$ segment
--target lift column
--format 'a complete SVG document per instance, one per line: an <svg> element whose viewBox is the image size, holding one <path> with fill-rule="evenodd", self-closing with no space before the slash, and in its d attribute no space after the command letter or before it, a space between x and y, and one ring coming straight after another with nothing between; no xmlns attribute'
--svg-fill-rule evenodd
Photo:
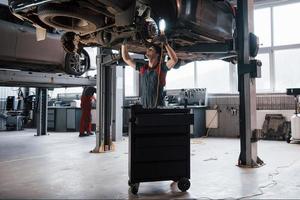
<svg viewBox="0 0 300 200"><path fill-rule="evenodd" d="M23 89L24 93L23 91L24 95L24 109L23 107L24 111L23 112L25 116L29 116L29 109L27 100L29 95L30 95L30 88L28 87L24 87ZM27 120L29 119L25 118L24 121L25 124L27 124Z"/></svg>
<svg viewBox="0 0 300 200"><path fill-rule="evenodd" d="M111 50L103 48L98 48L97 63L97 101L96 108L97 112L96 133L96 147L91 151L95 153L101 152L108 151L112 150L111 141L111 122L112 100L111 96L112 92L112 70L110 65L105 65L105 58L107 55L111 55Z"/></svg>
<svg viewBox="0 0 300 200"><path fill-rule="evenodd" d="M47 128L48 102L48 89L46 88L37 88L36 91L36 97L37 110L36 114L37 118L36 117L37 129L37 135L35 136L40 136L47 135Z"/></svg>
<svg viewBox="0 0 300 200"><path fill-rule="evenodd" d="M238 162L239 166L252 167L256 167L262 165L263 161L258 158L257 153L257 143L256 120L256 79L255 81L256 76L251 73L258 69L256 65L251 62L250 55L249 30L253 32L253 14L254 4L253 0L237 0L237 37L238 65L238 75L239 73L238 81L240 97L240 111L239 115L240 121L240 139L241 151ZM252 69L256 68L255 70Z"/></svg>

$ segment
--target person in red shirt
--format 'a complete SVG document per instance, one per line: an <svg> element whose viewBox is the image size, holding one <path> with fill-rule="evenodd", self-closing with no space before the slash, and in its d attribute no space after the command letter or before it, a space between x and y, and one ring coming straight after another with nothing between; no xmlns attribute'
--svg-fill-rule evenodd
<svg viewBox="0 0 300 200"><path fill-rule="evenodd" d="M89 86L87 87L85 87L82 93L81 100L81 107L82 113L80 121L80 130L79 137L83 137L91 135L93 135L92 130L91 117L92 101L95 100L94 93L96 93L96 88Z"/></svg>

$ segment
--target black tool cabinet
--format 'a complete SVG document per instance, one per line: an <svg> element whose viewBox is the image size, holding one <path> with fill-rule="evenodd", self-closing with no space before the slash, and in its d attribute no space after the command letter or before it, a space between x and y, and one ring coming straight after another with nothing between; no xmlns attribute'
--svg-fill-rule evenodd
<svg viewBox="0 0 300 200"><path fill-rule="evenodd" d="M193 114L190 114L190 109L168 109L164 108L152 109L143 109L141 106L135 105L131 107L129 129L129 179L128 183L133 194L137 193L141 182L163 181L168 180L178 181L178 187L181 191L185 191L189 189L190 185L190 125L194 123Z"/></svg>

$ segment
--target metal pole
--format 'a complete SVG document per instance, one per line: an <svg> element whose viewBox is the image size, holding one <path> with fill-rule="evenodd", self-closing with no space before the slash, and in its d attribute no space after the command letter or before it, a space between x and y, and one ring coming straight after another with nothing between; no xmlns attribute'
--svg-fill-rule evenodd
<svg viewBox="0 0 300 200"><path fill-rule="evenodd" d="M23 88L24 92L24 98L28 97L30 92L30 88L29 87L25 87Z"/></svg>
<svg viewBox="0 0 300 200"><path fill-rule="evenodd" d="M28 105L28 97L30 94L29 95L30 91L30 88L28 87L24 87L24 104L23 113L25 117L24 120L24 125L26 126L28 122L29 114L30 111Z"/></svg>
<svg viewBox="0 0 300 200"><path fill-rule="evenodd" d="M43 96L43 106L42 108L43 112L42 110L43 120L43 130L42 135L47 135L48 121L48 90L47 88L43 88L42 92Z"/></svg>
<svg viewBox="0 0 300 200"><path fill-rule="evenodd" d="M97 153L111 150L111 133L110 129L111 123L111 91L112 87L111 80L111 72L110 67L103 65L104 57L107 53L104 48L99 48L97 58L97 102L96 107L97 111L96 134L96 146L91 152Z"/></svg>
<svg viewBox="0 0 300 200"><path fill-rule="evenodd" d="M115 120L114 125L115 129L113 133L113 141L121 141L123 133L123 107L124 101L123 103L124 97L124 70L123 66L117 66L114 73L115 75L115 84L114 89L115 99L114 110Z"/></svg>
<svg viewBox="0 0 300 200"><path fill-rule="evenodd" d="M104 128L104 150L106 151L110 150L111 140L111 119L112 115L111 114L112 100L110 99L112 95L112 86L111 82L112 76L112 72L111 67L107 66L104 66L105 74L105 86L104 105Z"/></svg>
<svg viewBox="0 0 300 200"><path fill-rule="evenodd" d="M114 141L116 141L117 136L115 135L117 134L116 131L116 97L117 87L116 89L117 76L116 78L117 74L116 75L117 68L115 67L111 67L111 86L111 96L110 94L111 102L112 102L111 105L111 139Z"/></svg>
<svg viewBox="0 0 300 200"><path fill-rule="evenodd" d="M41 100L41 90L40 88L36 88L36 100L35 104L36 114L35 113L36 117L36 124L37 132L36 136L40 136L41 134L41 130L40 132L41 126L41 111L40 107L41 108L40 104Z"/></svg>
<svg viewBox="0 0 300 200"><path fill-rule="evenodd" d="M238 62L239 78L238 76L240 99L240 138L241 152L239 158L239 166L255 167L264 163L257 157L257 141L252 139L256 138L256 83L255 78L251 78L250 72L242 73L240 72L250 63L249 40L249 29L253 29L253 0L241 0L237 2L237 28L238 50Z"/></svg>
<svg viewBox="0 0 300 200"><path fill-rule="evenodd" d="M103 98L103 86L102 82L103 78L102 79L103 74L102 59L102 48L98 48L97 53L97 58L96 56L97 62L97 74L96 87L97 92L96 94L97 98L96 105L96 119L97 117L96 126L96 147L90 152L94 152L96 153L101 151L101 145L103 140L103 136L102 132L103 128L102 124L103 120L102 110Z"/></svg>
<svg viewBox="0 0 300 200"><path fill-rule="evenodd" d="M42 116L42 130L41 134L43 135L47 135L47 128L48 112L48 90L47 88L43 88L42 91L42 114L41 112Z"/></svg>
<svg viewBox="0 0 300 200"><path fill-rule="evenodd" d="M37 108L37 122L36 120L37 126L37 132L36 136L40 136L47 135L47 111L48 105L47 89L45 88L37 88L36 98Z"/></svg>

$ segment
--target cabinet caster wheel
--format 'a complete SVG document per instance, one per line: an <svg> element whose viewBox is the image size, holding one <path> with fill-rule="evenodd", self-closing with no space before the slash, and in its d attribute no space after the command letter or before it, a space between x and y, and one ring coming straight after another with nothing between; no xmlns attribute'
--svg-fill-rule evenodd
<svg viewBox="0 0 300 200"><path fill-rule="evenodd" d="M291 134L289 133L286 137L286 142L289 143L291 142Z"/></svg>
<svg viewBox="0 0 300 200"><path fill-rule="evenodd" d="M190 183L189 179L185 178L181 178L178 182L177 185L178 183L178 188L183 192L187 191L190 187L191 184Z"/></svg>
<svg viewBox="0 0 300 200"><path fill-rule="evenodd" d="M139 189L139 183L134 183L136 184L130 184L130 190L132 194L137 194Z"/></svg>

